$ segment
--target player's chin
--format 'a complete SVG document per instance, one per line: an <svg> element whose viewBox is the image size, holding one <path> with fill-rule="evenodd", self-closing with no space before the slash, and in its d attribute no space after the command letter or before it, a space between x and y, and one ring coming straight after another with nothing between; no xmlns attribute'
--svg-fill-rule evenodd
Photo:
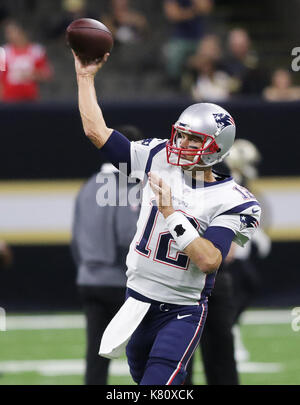
<svg viewBox="0 0 300 405"><path fill-rule="evenodd" d="M186 170L191 166L188 165L181 165L182 169Z"/></svg>
<svg viewBox="0 0 300 405"><path fill-rule="evenodd" d="M184 157L183 155L181 165L184 170L190 170L193 165L193 160L189 157Z"/></svg>

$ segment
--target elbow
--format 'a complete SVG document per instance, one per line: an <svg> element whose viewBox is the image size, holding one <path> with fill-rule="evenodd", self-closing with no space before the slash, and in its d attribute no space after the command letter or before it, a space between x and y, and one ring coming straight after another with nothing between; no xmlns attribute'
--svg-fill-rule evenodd
<svg viewBox="0 0 300 405"><path fill-rule="evenodd" d="M210 274L216 272L219 268L221 264L222 260L221 252L220 254L219 252L216 256L212 257L208 257L199 261L197 264L198 268L204 273L206 274Z"/></svg>
<svg viewBox="0 0 300 405"><path fill-rule="evenodd" d="M85 127L84 130L86 136L98 149L102 148L108 139L111 134L113 130L108 128L104 129L101 133L98 131L97 132L92 129L88 128Z"/></svg>
<svg viewBox="0 0 300 405"><path fill-rule="evenodd" d="M91 131L85 130L85 134L88 139L99 149L103 146L103 143L101 137L97 134Z"/></svg>
<svg viewBox="0 0 300 405"><path fill-rule="evenodd" d="M86 136L89 140L92 140L94 138L99 138L99 134L98 134L93 131L89 129L86 129L85 127L84 131Z"/></svg>

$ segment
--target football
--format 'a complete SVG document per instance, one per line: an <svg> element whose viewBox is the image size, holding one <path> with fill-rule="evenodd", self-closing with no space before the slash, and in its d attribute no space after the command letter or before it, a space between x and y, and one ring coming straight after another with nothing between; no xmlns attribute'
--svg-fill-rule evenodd
<svg viewBox="0 0 300 405"><path fill-rule="evenodd" d="M107 53L111 52L113 45L113 36L109 29L102 23L96 20L88 18L82 18L73 21L67 28L66 33L67 44L73 49L75 53L80 59L82 63L87 64L91 62L98 61Z"/></svg>

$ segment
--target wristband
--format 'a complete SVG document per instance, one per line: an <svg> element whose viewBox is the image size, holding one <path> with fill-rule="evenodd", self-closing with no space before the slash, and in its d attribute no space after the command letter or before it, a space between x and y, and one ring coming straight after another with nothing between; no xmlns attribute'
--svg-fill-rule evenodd
<svg viewBox="0 0 300 405"><path fill-rule="evenodd" d="M195 239L200 236L198 232L184 215L178 212L176 212L168 216L166 219L165 219L169 230L173 238L176 242L180 250L182 251Z"/></svg>

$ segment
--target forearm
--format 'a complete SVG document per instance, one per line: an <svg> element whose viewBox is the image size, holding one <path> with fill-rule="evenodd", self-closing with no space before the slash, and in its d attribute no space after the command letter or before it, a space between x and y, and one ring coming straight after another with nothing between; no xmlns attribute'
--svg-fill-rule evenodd
<svg viewBox="0 0 300 405"><path fill-rule="evenodd" d="M100 149L106 142L113 130L107 127L101 110L98 104L97 99L94 83L94 75L77 75L78 89L78 100L80 113L85 134L91 141L96 147Z"/></svg>
<svg viewBox="0 0 300 405"><path fill-rule="evenodd" d="M222 261L222 256L220 250L216 248L212 242L204 238L199 236L198 232L183 214L176 212L171 206L162 211L167 223L169 229L177 244L187 255L196 266L203 272L207 274L214 272L218 269Z"/></svg>
<svg viewBox="0 0 300 405"><path fill-rule="evenodd" d="M164 217L168 229L179 248L180 251L184 251L191 260L202 272L207 274L215 272L219 267L223 258L227 256L228 251L224 247L226 248L226 243L217 241L220 238L212 237L214 232L205 231L204 237L200 237L197 227L197 222L193 221L193 225L183 213L174 210L172 203L172 196L171 189L159 176L152 172L148 172L148 177L150 185L155 195L158 208L161 213ZM233 238L234 232L227 229L224 235L223 228L215 227L214 230L217 234L222 236L222 240L225 238L229 246Z"/></svg>
<svg viewBox="0 0 300 405"><path fill-rule="evenodd" d="M213 243L203 237L199 237L191 242L184 250L184 251L188 256L194 264L196 264L199 269L203 272L207 274L214 272L218 269L222 261L222 257L221 253L213 244Z"/></svg>

